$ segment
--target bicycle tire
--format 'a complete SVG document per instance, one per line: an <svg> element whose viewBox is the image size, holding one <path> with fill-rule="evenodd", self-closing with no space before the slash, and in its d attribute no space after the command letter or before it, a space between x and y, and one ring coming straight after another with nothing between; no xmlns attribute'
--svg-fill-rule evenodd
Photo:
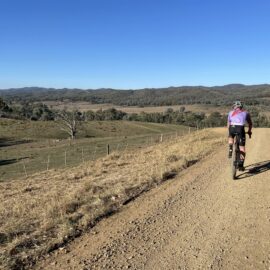
<svg viewBox="0 0 270 270"><path fill-rule="evenodd" d="M236 163L236 157L237 159L236 154L236 150L235 148L237 147L234 147L232 155L232 159L230 160L232 160L231 169L231 175L233 180L237 179L236 178L236 170L237 172Z"/></svg>
<svg viewBox="0 0 270 270"><path fill-rule="evenodd" d="M238 134L236 134L235 141L233 148L232 159L231 170L232 178L233 180L237 179L237 175L236 177L238 167L239 151L239 138Z"/></svg>

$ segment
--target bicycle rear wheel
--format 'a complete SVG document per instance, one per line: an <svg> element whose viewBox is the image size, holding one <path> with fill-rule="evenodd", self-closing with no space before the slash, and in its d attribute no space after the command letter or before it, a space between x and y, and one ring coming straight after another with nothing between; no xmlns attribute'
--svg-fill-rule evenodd
<svg viewBox="0 0 270 270"><path fill-rule="evenodd" d="M236 150L235 148L237 147L234 147L232 155L232 157L231 162L232 160L231 167L231 175L233 180L237 179L236 178L236 174L237 168L236 164L237 158Z"/></svg>

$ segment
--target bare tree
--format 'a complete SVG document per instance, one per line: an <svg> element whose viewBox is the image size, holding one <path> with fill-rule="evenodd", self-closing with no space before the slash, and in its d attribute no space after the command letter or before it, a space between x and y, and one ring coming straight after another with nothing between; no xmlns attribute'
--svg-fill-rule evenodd
<svg viewBox="0 0 270 270"><path fill-rule="evenodd" d="M76 138L75 137L77 133L78 121L80 120L80 116L81 116L80 112L76 110L74 110L71 112L64 110L62 111L58 111L56 114L56 120L61 129L62 130L69 134L69 135L72 140Z"/></svg>

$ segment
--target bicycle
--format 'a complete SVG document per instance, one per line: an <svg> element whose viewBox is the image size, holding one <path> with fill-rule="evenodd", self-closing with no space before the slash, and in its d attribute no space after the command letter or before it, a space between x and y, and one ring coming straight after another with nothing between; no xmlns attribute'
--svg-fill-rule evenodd
<svg viewBox="0 0 270 270"><path fill-rule="evenodd" d="M232 167L231 165L232 170L231 171L232 175L232 179L234 180L238 177L236 175L237 173L238 168L239 170L239 165L240 157L241 153L239 145L240 141L240 134L236 133L234 134L235 136L233 149L232 156ZM250 139L251 137L251 133L246 132L249 136Z"/></svg>

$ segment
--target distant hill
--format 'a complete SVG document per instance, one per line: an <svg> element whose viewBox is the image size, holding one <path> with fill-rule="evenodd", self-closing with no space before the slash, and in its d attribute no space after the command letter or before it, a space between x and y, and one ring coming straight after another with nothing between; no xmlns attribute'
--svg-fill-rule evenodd
<svg viewBox="0 0 270 270"><path fill-rule="evenodd" d="M186 86L178 87L158 88L131 90L103 89L98 89L94 90L90 89L86 90L78 89L62 89L31 87L1 90L0 91L0 95L6 102L32 102L55 101L82 101L97 104L110 103L115 105L136 106L153 106L191 104L201 104L224 105L231 104L234 100L239 99L250 105L261 105L270 106L270 84L254 85L231 84L229 85L209 87L199 86Z"/></svg>

